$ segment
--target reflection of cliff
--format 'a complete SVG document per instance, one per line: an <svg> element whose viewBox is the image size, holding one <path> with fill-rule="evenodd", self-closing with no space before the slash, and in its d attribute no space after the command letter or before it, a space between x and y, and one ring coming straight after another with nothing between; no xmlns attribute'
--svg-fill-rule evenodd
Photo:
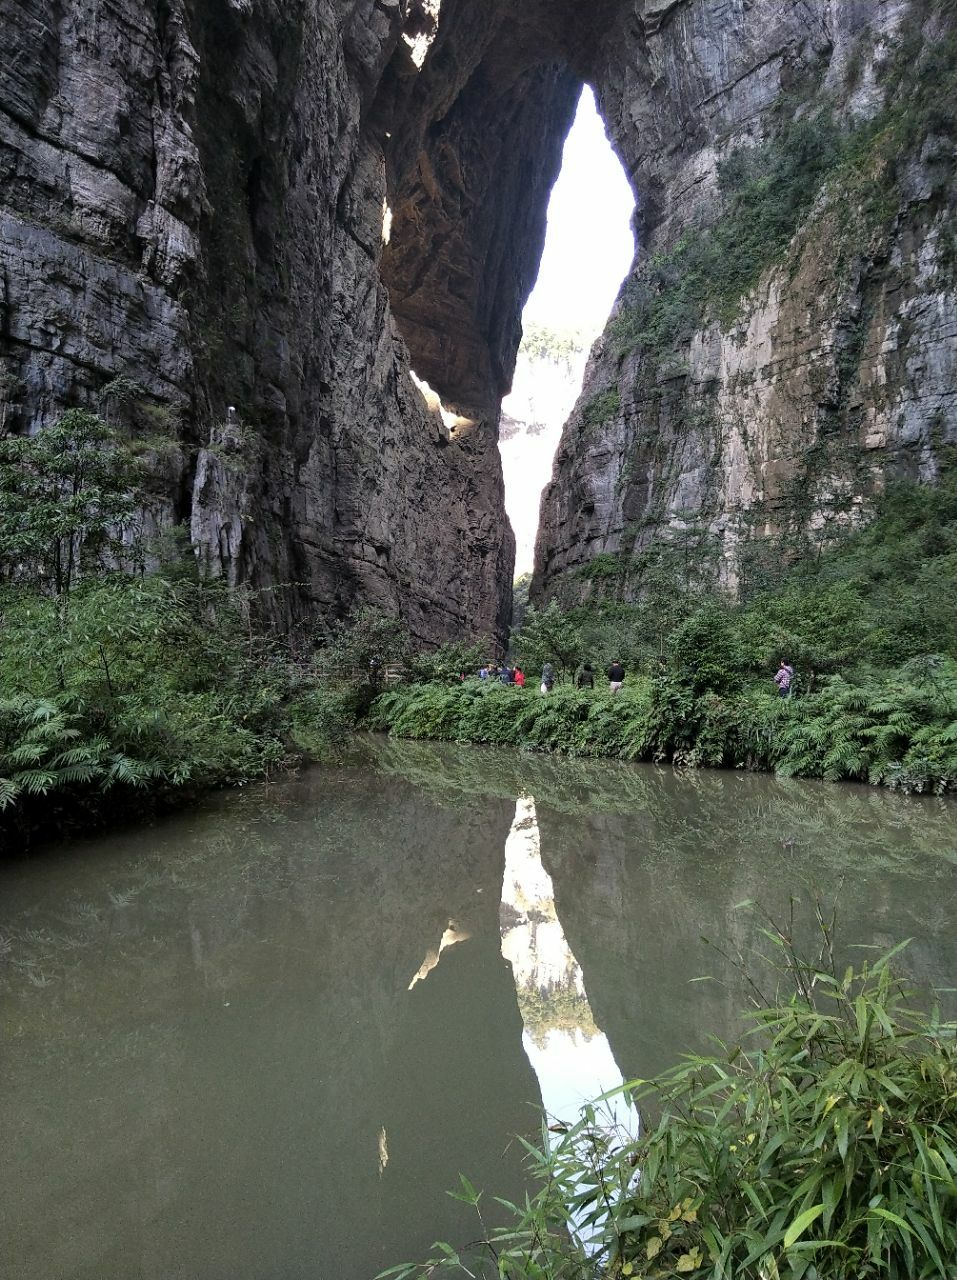
<svg viewBox="0 0 957 1280"><path fill-rule="evenodd" d="M576 1123L583 1104L623 1084L608 1041L595 1024L586 994L581 968L568 944L556 909L552 879L543 866L535 800L524 796L519 798L505 849L505 866L500 914L502 952L511 965L525 1032L522 1042L538 1080L547 1115ZM608 1109L609 1123L616 1123L616 1118L622 1109L611 1104Z"/></svg>
<svg viewBox="0 0 957 1280"><path fill-rule="evenodd" d="M569 947L555 909L553 883L542 865L534 801L523 797L517 803L515 819L505 847L505 867L500 915L502 953L511 966L523 1022L534 1043L541 1049L550 1030L582 1031L587 1040L596 1034L579 964Z"/></svg>
<svg viewBox="0 0 957 1280"><path fill-rule="evenodd" d="M859 821L869 807L871 820L878 814L857 791L836 792L859 818L852 838L822 822L820 814L805 808L802 824L782 825L781 784L730 774L684 779L668 771L649 771L646 811L632 814L564 813L538 805L543 861L554 879L557 907L570 943L580 961L594 1012L626 1076L650 1076L674 1064L683 1052L709 1050L713 1036L732 1040L742 1033L740 1014L750 997L735 961L739 953L754 960L754 950L765 951L754 914L735 905L751 898L781 920L787 920L792 894L798 897L795 934L808 949L816 943L810 900L814 893L836 908L840 963L861 958L856 943L886 948L907 936L916 939L904 961L918 983L949 988L957 963L956 869L952 861L918 853L907 837L919 827L920 813L912 810L907 826L885 829L873 843L869 868L860 856L872 827ZM768 997L773 999L776 978L767 968L761 981Z"/></svg>
<svg viewBox="0 0 957 1280"><path fill-rule="evenodd" d="M442 809L408 784L341 769L269 788L264 801L229 797L200 813L84 851L84 858L5 868L2 907L16 958L2 992L13 1037L5 1044L0 1111L5 1150L0 1190L9 1215L0 1231L0 1249L13 1274L102 1280L103 1276L364 1280L398 1258L422 1254L436 1235L473 1231L469 1214L443 1194L465 1167L476 1182L520 1195L519 1152L502 1156L513 1133L534 1130L537 1085L521 1049L521 1028L509 971L499 953L498 892L512 806L492 801ZM408 985L453 918L473 937L443 950L439 963L410 993Z"/></svg>
<svg viewBox="0 0 957 1280"><path fill-rule="evenodd" d="M726 951L759 943L753 916L733 906L749 897L783 918L793 893L807 898L813 887L837 907L838 940L845 949L858 942L884 947L908 937L916 939L902 961L919 981L950 988L957 963L957 806L952 799L902 796L873 789L715 771L678 774L674 770L389 740L373 747L381 769L412 779L450 804L459 796L535 794L544 866L553 878L557 909L569 945L580 962L596 1022L608 1036L620 1065L627 1075L649 1075L671 1065L686 1048L707 1048L711 1035L736 1036L747 996L732 964L702 940L704 936ZM797 911L806 936L811 913ZM691 983L706 974L721 982Z"/></svg>

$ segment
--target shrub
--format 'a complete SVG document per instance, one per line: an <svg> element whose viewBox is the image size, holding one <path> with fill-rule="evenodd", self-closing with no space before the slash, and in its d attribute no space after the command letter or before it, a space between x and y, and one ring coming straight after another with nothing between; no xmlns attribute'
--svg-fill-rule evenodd
<svg viewBox="0 0 957 1280"><path fill-rule="evenodd" d="M239 783L260 776L291 758L289 704L296 690L296 671L278 648L248 630L238 601L221 585L161 577L131 578L118 575L82 581L66 598L53 599L24 587L7 588L0 598L0 696L4 710L0 732L0 777L6 812L5 825L22 844L36 827L49 831L124 812L123 789L147 787L156 801L226 783Z"/></svg>
<svg viewBox="0 0 957 1280"><path fill-rule="evenodd" d="M628 1098L643 1111L640 1136L610 1126L600 1103L585 1108L578 1123L545 1130L540 1148L528 1147L538 1190L522 1207L510 1205L515 1221L489 1235L481 1221L480 1194L464 1179L459 1197L479 1209L481 1248L462 1255L446 1243L427 1264L399 1266L383 1274L404 1280L420 1274L607 1280L696 1276L703 1280L859 1280L873 1275L895 1280L947 1280L957 1256L957 1064L952 1027L917 1011L889 967L894 953L843 974L797 956L787 935L773 928L766 933L782 948L790 990L752 1014L753 1030L740 1044L711 1057L689 1056L662 1078L625 1085Z"/></svg>
<svg viewBox="0 0 957 1280"><path fill-rule="evenodd" d="M621 409L620 393L617 387L612 387L597 394L586 402L582 410L582 421L585 427L595 427L603 425L618 415Z"/></svg>
<svg viewBox="0 0 957 1280"><path fill-rule="evenodd" d="M69 411L56 423L29 437L10 436L0 439L0 576L25 581L57 595L69 593L83 568L94 569L125 552L123 535L133 522L139 473L131 454L113 429L91 412L77 409Z"/></svg>

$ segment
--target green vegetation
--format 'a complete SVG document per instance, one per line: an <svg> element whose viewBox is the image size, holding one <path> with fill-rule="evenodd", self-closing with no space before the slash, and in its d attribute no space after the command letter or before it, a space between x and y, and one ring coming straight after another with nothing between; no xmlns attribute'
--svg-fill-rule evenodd
<svg viewBox="0 0 957 1280"><path fill-rule="evenodd" d="M638 605L606 600L566 611L553 601L543 609L530 608L512 646L533 687L542 663L550 660L566 681L548 696L478 683L410 685L387 692L373 705L369 724L398 736L487 743L578 755L771 770L788 775L869 781L911 791L941 791L957 788L957 490L957 476L951 470L935 489L900 484L883 497L875 521L831 550L787 568L781 555L775 583L738 604L715 591L707 592L686 578L680 556L647 578L645 596ZM571 688L570 678L586 658L600 671L619 656L630 673L622 695ZM793 698L781 699L771 681L782 657L798 669Z"/></svg>
<svg viewBox="0 0 957 1280"><path fill-rule="evenodd" d="M90 412L73 409L55 424L29 438L10 436L0 439L0 579L28 579L60 596L70 591L83 568L98 568L106 558L123 555L123 535L132 522L135 508L133 493L139 475L130 452L106 423Z"/></svg>
<svg viewBox="0 0 957 1280"><path fill-rule="evenodd" d="M624 1090L643 1116L639 1138L611 1125L601 1105L588 1106L575 1126L553 1125L530 1155L538 1190L523 1206L507 1205L515 1221L488 1234L481 1213L481 1196L464 1177L457 1197L476 1206L481 1243L464 1256L445 1243L427 1264L399 1266L384 1274L403 1280L419 1275L580 1280L661 1280L682 1274L706 1280L930 1280L951 1277L957 1249L957 1059L953 1026L918 1012L888 966L895 952L840 975L835 971L830 933L825 925L822 956L808 962L796 953L789 933L773 926L763 931L781 950L788 988L769 1001L756 987L761 975L749 973L757 1004L750 1035L712 1057L690 1056L660 1079L630 1082Z"/></svg>
<svg viewBox="0 0 957 1280"><path fill-rule="evenodd" d="M620 394L617 387L612 387L595 395L585 405L582 412L582 421L586 427L600 426L617 416L621 408Z"/></svg>
<svg viewBox="0 0 957 1280"><path fill-rule="evenodd" d="M688 230L670 251L652 256L628 285L622 311L611 327L612 338L622 352L637 348L660 353L689 338L702 322L706 308L713 305L721 320L733 319L739 300L755 285L766 268L779 258L809 210L825 177L835 168L841 156L840 137L834 121L823 115L814 119L789 119L776 139L753 149L739 151L721 167L719 181L724 200L723 213L710 228Z"/></svg>
<svg viewBox="0 0 957 1280"><path fill-rule="evenodd" d="M544 361L569 367L573 359L587 351L589 341L584 330L578 329L557 329L537 323L531 323L525 328L518 354L532 361Z"/></svg>
<svg viewBox="0 0 957 1280"><path fill-rule="evenodd" d="M121 429L86 411L74 410L32 438L8 437L0 440L0 834L4 849L24 847L35 837L122 819L224 783L240 784L320 748L357 714L346 693L321 687L279 642L260 633L251 621L251 599L198 578L193 557L174 536L147 550L135 536L140 474L135 451ZM137 389L116 383L105 399L114 405L140 404ZM160 568L148 577L139 572L147 551Z"/></svg>
<svg viewBox="0 0 957 1280"><path fill-rule="evenodd" d="M52 598L26 586L4 588L0 598L0 831L13 846L26 843L34 832L50 833L141 814L147 804L162 804L223 783L242 783L294 758L292 715L297 693L296 671L279 648L252 633L238 603L218 584L205 584L178 575L172 568L143 579L118 574L90 578L77 585L67 598Z"/></svg>

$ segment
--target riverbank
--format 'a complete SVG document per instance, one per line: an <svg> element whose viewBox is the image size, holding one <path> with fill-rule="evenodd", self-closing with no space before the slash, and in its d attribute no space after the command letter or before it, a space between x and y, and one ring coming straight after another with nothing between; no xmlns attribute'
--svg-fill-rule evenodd
<svg viewBox="0 0 957 1280"><path fill-rule="evenodd" d="M23 586L5 587L0 599L0 853L18 854L35 843L148 819L220 787L239 786L314 758L354 720L363 703L355 690L323 691L308 661L297 661L289 646L256 630L249 621L248 602L219 583L205 583L175 570L142 578L118 574L91 578L60 599Z"/></svg>
<svg viewBox="0 0 957 1280"><path fill-rule="evenodd" d="M836 676L826 678L815 692L787 699L754 684L726 694L696 688L693 680L678 674L638 677L618 694L560 685L547 694L472 679L455 685L435 683L397 687L378 696L366 718L365 726L403 738L476 743L577 756L669 763L681 767L726 767L837 781L861 781L914 793L942 793L957 789L957 663L947 657L908 663L894 671L852 681Z"/></svg>

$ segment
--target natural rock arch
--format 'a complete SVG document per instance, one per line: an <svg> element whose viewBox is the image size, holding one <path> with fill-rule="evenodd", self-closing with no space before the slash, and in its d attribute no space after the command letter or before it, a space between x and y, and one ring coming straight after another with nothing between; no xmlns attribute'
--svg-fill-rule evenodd
<svg viewBox="0 0 957 1280"><path fill-rule="evenodd" d="M946 0L590 0L443 0L433 41L420 68L408 49L434 26L435 0L119 0L107 10L86 0L24 0L0 32L0 264L0 391L7 428L35 430L71 403L96 404L109 380L128 376L175 430L157 464L146 522L157 529L187 519L196 553L208 570L252 587L276 621L324 626L360 602L401 612L422 641L480 632L502 637L508 621L512 553L495 442L499 399L510 383L523 303L537 272L548 195L581 81L588 79L638 199L639 252L671 247L691 221L716 215L719 161L774 134L788 115L826 101L843 125L874 114L892 91L894 59L906 40L913 61L954 33ZM901 158L900 206L875 258L865 243L848 245L849 268L836 285L825 256L796 252L784 273L769 271L732 326L706 322L685 342L678 365L652 369L646 355L598 345L582 401L615 390L620 409L589 436L573 414L546 498L535 591L580 594L578 569L597 551L628 555L693 508L719 543L727 581L733 581L744 512L769 528L822 517L829 489L853 506L896 468L932 478L937 450L955 435L955 300L944 225L954 199L952 154L925 129ZM472 427L451 435L410 379L410 363ZM797 485L813 499L802 515L787 496ZM392 239L382 244L383 206L392 208Z"/></svg>

